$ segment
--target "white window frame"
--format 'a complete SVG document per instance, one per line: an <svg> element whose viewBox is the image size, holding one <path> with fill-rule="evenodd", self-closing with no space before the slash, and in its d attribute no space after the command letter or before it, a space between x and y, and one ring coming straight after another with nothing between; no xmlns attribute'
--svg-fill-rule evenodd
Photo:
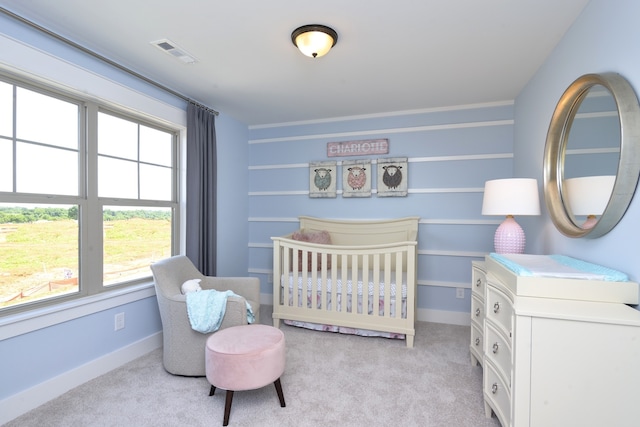
<svg viewBox="0 0 640 427"><path fill-rule="evenodd" d="M99 254L87 258L88 243L99 228L100 243L102 239L102 210L104 205L156 207L160 204L153 201L128 201L119 199L97 198L97 182L88 179L96 188L85 193L82 187L78 196L46 196L46 203L77 204L80 208L80 215L90 215L90 209L99 210L100 227L85 217L80 238L80 292L67 297L47 299L34 303L8 307L0 312L0 340L124 304L156 295L151 278L143 280L104 287L102 283L102 245L94 245L94 249L99 246ZM118 104L82 94L62 91L55 85L49 85L11 73L0 72L0 78L6 82L74 102L83 103L88 121L97 120L97 111L102 110L156 128L172 132L177 141L174 145L174 165L173 188L174 200L168 203L173 211L172 230L172 253L179 253L184 247L184 226L183 222L185 206L181 196L184 185L185 149L186 130L184 126L186 114L176 114L185 118L178 124L122 107ZM43 203L42 196L13 193L0 193L0 201L12 203ZM84 147L92 147L97 153L97 125L89 123L81 129L87 138L93 138L93 143L81 144L80 155L84 155ZM96 171L98 157L88 153L89 164L80 170L80 180L87 180L84 171ZM160 102L149 97L144 97L156 110ZM135 98L139 98L139 92L131 91ZM88 276L98 277L100 280L90 280ZM107 85L116 83L103 79ZM84 132L91 128L94 132ZM163 105L159 110L166 110Z"/></svg>

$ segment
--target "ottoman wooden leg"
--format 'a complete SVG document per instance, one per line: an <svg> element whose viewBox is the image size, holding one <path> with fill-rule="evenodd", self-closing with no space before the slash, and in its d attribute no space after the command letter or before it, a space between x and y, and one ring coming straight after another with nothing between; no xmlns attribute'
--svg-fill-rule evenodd
<svg viewBox="0 0 640 427"><path fill-rule="evenodd" d="M210 389L210 391L209 396L213 396L215 393L216 387L212 385Z"/></svg>
<svg viewBox="0 0 640 427"><path fill-rule="evenodd" d="M281 384L280 378L278 378L274 383L278 396L280 403L281 407L285 407L286 406L284 398L282 389Z"/></svg>
<svg viewBox="0 0 640 427"><path fill-rule="evenodd" d="M226 395L225 409L224 413L223 426L227 426L229 422L230 410L231 408L234 391L230 390L226 390Z"/></svg>

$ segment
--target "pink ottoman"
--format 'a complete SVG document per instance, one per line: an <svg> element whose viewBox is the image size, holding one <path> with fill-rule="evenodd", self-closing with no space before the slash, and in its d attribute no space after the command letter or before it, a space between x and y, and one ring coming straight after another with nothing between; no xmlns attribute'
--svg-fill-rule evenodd
<svg viewBox="0 0 640 427"><path fill-rule="evenodd" d="M283 332L274 327L260 324L230 327L214 333L207 339L205 351L206 373L207 379L211 385L210 396L214 395L216 388L226 389L226 398L223 425L227 427L234 392L261 388L273 382L279 398L281 407L286 407L280 381L285 365L285 341Z"/></svg>

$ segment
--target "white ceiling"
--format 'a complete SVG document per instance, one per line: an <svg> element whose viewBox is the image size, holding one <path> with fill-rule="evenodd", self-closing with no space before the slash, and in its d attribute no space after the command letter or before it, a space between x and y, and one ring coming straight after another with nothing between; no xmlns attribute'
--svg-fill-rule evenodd
<svg viewBox="0 0 640 427"><path fill-rule="evenodd" d="M76 0L0 0L0 6L53 31L197 101L249 125L287 122L513 100L528 81L588 2L584 0L320 0L314 2L299 0L120 0L98 1ZM304 56L292 45L290 34L298 26L315 23L328 25L339 33L338 43L325 57L315 59ZM197 63L188 65L164 53L149 42L167 38L198 59Z"/></svg>

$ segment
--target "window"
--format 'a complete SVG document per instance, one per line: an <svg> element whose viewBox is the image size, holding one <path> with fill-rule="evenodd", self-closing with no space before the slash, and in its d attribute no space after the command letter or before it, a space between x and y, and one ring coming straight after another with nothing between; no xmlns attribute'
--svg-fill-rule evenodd
<svg viewBox="0 0 640 427"><path fill-rule="evenodd" d="M104 108L93 101L78 99L0 77L0 314L98 293L107 289L140 282L151 277L149 266L155 260L171 256L177 244L177 131L143 118Z"/></svg>

